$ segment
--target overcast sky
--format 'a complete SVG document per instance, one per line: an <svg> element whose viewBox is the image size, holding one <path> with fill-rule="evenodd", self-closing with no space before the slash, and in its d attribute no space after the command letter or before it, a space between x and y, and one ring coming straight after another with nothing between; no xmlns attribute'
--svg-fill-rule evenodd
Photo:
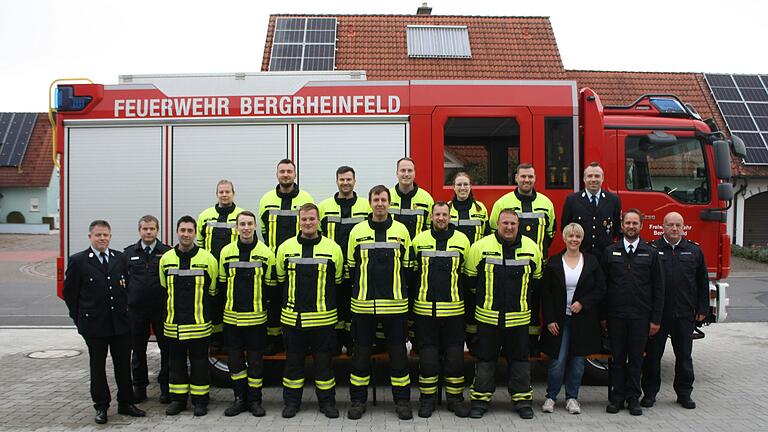
<svg viewBox="0 0 768 432"><path fill-rule="evenodd" d="M116 83L119 74L230 72L251 72L260 70L268 18L271 13L377 14L414 14L421 0L355 1L327 0L256 0L252 1L134 0L117 2L108 0L4 0L0 17L0 111L46 111L48 106L48 87L54 79L66 77L87 77L99 83ZM569 69L746 73L768 74L768 8L753 0L654 0L632 1L488 0L482 1L430 0L434 15L550 16L565 67Z"/></svg>

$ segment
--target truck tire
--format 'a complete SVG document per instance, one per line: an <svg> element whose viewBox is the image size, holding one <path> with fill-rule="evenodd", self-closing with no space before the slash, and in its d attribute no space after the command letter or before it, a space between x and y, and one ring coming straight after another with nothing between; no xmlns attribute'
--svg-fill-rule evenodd
<svg viewBox="0 0 768 432"><path fill-rule="evenodd" d="M591 359L587 358L585 361L585 366L583 378L583 383L587 385L605 386L609 385L607 360L595 359Z"/></svg>
<svg viewBox="0 0 768 432"><path fill-rule="evenodd" d="M232 384L229 371L226 360L226 356L222 355L209 355L210 372L211 384L214 386L222 388L231 388Z"/></svg>

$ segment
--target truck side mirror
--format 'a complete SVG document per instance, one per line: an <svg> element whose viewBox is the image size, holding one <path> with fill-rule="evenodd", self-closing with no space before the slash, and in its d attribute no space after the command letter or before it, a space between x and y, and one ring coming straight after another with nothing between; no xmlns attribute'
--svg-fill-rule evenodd
<svg viewBox="0 0 768 432"><path fill-rule="evenodd" d="M730 149L728 143L722 140L718 140L713 143L714 152L715 172L717 179L726 180L731 177L731 168Z"/></svg>
<svg viewBox="0 0 768 432"><path fill-rule="evenodd" d="M739 136L732 135L730 143L734 154L742 159L746 158L746 147L744 142Z"/></svg>
<svg viewBox="0 0 768 432"><path fill-rule="evenodd" d="M717 189L718 199L725 201L731 201L734 196L733 185L729 183L722 183L718 185Z"/></svg>

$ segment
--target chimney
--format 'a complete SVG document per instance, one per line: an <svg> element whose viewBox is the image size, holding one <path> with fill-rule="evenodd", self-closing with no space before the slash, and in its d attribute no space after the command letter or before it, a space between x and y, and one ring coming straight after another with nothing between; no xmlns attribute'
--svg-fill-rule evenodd
<svg viewBox="0 0 768 432"><path fill-rule="evenodd" d="M431 15L432 8L428 6L428 5L425 1L417 10L417 15Z"/></svg>

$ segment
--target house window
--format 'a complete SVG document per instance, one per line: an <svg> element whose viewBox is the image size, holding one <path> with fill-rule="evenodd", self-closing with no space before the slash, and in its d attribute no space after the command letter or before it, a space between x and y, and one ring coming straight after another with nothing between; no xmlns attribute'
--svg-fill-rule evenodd
<svg viewBox="0 0 768 432"><path fill-rule="evenodd" d="M412 58L464 58L468 59L472 57L471 53L468 29L466 26L420 26L415 25L406 27L408 56Z"/></svg>

